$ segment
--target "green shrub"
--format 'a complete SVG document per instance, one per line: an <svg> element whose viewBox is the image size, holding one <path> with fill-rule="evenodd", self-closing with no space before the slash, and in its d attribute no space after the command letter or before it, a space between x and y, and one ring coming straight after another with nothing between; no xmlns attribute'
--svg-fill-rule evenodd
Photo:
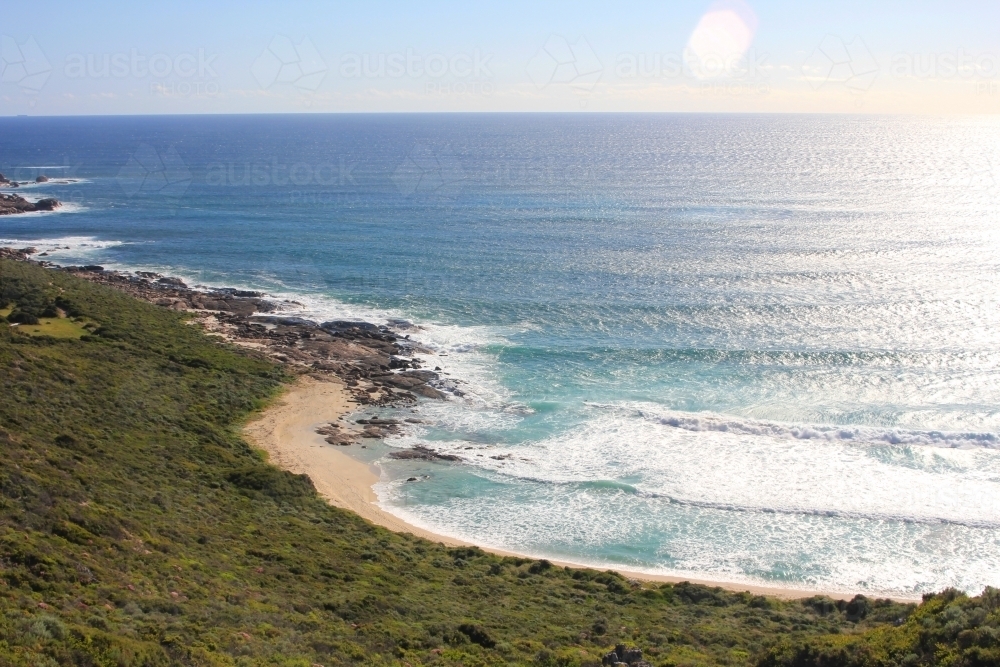
<svg viewBox="0 0 1000 667"><path fill-rule="evenodd" d="M275 499L281 499L314 497L316 492L309 477L305 475L296 475L286 471L258 465L253 467L246 467L230 472L227 476L228 481L245 492L257 492Z"/></svg>
<svg viewBox="0 0 1000 667"><path fill-rule="evenodd" d="M23 310L19 308L12 311L7 317L7 321L11 323L31 325L36 325L40 322L38 315L28 311Z"/></svg>

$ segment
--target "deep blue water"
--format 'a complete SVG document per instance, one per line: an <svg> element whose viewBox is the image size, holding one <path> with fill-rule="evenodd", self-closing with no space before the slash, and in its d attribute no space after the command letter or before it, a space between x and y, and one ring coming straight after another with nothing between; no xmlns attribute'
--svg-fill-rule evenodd
<svg viewBox="0 0 1000 667"><path fill-rule="evenodd" d="M22 194L70 201L63 213L0 218L0 238L50 249L52 261L157 270L206 284L247 286L294 297L305 315L408 319L463 396L418 407L425 422L389 446L431 442L467 459L454 466L383 460L382 505L416 524L497 547L567 560L712 579L913 595L950 585L973 591L1000 583L1000 226L999 126L994 119L817 116L577 115L344 115L0 119L0 172L19 180L66 177L80 182L24 187Z"/></svg>

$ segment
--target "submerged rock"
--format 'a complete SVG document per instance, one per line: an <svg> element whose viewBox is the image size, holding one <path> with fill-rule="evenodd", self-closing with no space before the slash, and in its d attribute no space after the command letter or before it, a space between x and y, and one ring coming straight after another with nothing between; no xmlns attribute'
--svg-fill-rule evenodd
<svg viewBox="0 0 1000 667"><path fill-rule="evenodd" d="M391 452L388 456L393 459L403 460L456 461L462 461L460 457L448 454L443 454L424 446L416 446L411 449Z"/></svg>

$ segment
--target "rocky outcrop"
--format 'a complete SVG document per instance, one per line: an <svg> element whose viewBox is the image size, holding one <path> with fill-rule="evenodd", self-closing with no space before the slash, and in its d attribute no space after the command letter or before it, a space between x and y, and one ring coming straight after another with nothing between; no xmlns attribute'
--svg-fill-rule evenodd
<svg viewBox="0 0 1000 667"><path fill-rule="evenodd" d="M45 198L34 203L35 211L50 211L58 209L62 206L61 202L53 198Z"/></svg>
<svg viewBox="0 0 1000 667"><path fill-rule="evenodd" d="M29 259L30 255L37 253L37 249L32 247L19 249L4 247L0 247L0 259L9 259L23 261Z"/></svg>
<svg viewBox="0 0 1000 667"><path fill-rule="evenodd" d="M177 287L183 288L187 287L185 283L181 279L172 277L158 277L156 281L158 284Z"/></svg>
<svg viewBox="0 0 1000 667"><path fill-rule="evenodd" d="M62 205L57 199L43 199L36 202L30 202L22 197L12 194L0 194L0 215L6 215L42 211L50 211L55 210Z"/></svg>
<svg viewBox="0 0 1000 667"><path fill-rule="evenodd" d="M388 456L393 459L406 460L450 461L461 461L462 459L455 455L443 454L424 446L416 446L410 449L391 452Z"/></svg>
<svg viewBox="0 0 1000 667"><path fill-rule="evenodd" d="M117 288L134 296L173 310L211 311L248 317L258 312L270 312L275 306L258 293L227 289L203 291L190 288L179 278L162 276L152 272L142 272L130 273L104 270L102 266L63 267L63 270L75 272L89 280Z"/></svg>
<svg viewBox="0 0 1000 667"><path fill-rule="evenodd" d="M35 182L38 183L45 183L49 182L49 178L44 175L40 175L36 177Z"/></svg>
<svg viewBox="0 0 1000 667"><path fill-rule="evenodd" d="M339 446L348 446L357 443L357 434L336 423L330 423L315 430L317 434L326 436L325 441L329 444Z"/></svg>
<svg viewBox="0 0 1000 667"><path fill-rule="evenodd" d="M418 395L428 398L435 399L445 399L447 394L426 384L411 387L411 391Z"/></svg>
<svg viewBox="0 0 1000 667"><path fill-rule="evenodd" d="M641 649L635 648L630 648L623 644L618 644L614 650L602 657L602 665L605 667L652 667L649 663L643 660L643 654Z"/></svg>

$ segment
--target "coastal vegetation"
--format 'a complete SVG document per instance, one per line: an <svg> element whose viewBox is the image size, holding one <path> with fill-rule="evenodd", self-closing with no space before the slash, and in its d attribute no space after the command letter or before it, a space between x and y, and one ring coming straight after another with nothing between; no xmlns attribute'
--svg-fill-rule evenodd
<svg viewBox="0 0 1000 667"><path fill-rule="evenodd" d="M453 548L379 528L320 499L308 478L274 468L239 436L240 424L278 395L290 372L272 361L228 346L186 323L185 314L140 301L113 289L26 262L0 260L0 412L0 665L291 665L389 664L480 665L523 664L557 667L596 665L616 643L639 647L652 665L878 666L882 665L1000 665L1000 592L990 589L975 598L951 590L927 597L920 606L858 596L848 602L817 596L793 602L699 585L641 583L612 572L559 568L544 560L495 556L474 548Z"/></svg>

